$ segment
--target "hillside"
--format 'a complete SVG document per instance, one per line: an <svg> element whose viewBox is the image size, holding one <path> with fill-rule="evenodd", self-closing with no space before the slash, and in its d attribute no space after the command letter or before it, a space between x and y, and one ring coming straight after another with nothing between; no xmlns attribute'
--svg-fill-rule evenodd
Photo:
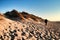
<svg viewBox="0 0 60 40"><path fill-rule="evenodd" d="M34 15L32 14L30 14L26 12L19 12L15 10L13 10L8 12L7 12L2 15L1 13L0 16L0 40L60 40L60 22L56 22L50 21L48 19L47 25L45 25L45 19L42 18Z"/></svg>

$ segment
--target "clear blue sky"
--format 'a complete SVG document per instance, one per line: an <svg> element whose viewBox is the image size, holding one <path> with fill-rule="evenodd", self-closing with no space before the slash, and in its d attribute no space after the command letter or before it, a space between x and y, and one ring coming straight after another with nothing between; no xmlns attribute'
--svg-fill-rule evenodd
<svg viewBox="0 0 60 40"><path fill-rule="evenodd" d="M13 10L14 9L15 9L21 12L24 11L28 12L28 13L36 15L41 17L45 19L45 18L52 21L54 20L55 21L60 21L60 0L0 0L0 12L4 13L4 12Z"/></svg>

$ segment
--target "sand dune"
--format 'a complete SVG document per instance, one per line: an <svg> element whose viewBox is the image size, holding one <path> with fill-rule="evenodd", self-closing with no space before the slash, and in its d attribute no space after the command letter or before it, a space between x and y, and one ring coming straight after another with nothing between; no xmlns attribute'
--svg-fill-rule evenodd
<svg viewBox="0 0 60 40"><path fill-rule="evenodd" d="M45 19L42 18L34 15L32 14L30 14L26 12L19 12L15 10L13 10L8 12L7 12L2 15L1 13L0 16L0 40L60 40L60 22L56 22L50 21L48 19L47 25L45 25Z"/></svg>

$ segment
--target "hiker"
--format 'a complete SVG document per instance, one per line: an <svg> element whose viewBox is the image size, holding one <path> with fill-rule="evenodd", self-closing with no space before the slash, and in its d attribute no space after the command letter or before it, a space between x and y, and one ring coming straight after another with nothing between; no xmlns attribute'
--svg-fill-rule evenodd
<svg viewBox="0 0 60 40"><path fill-rule="evenodd" d="M45 22L45 25L47 25L48 20L46 18L44 22Z"/></svg>

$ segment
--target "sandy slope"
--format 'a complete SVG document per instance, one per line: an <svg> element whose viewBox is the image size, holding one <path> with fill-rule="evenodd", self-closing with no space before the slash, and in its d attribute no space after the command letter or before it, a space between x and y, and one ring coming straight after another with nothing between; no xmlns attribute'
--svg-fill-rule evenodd
<svg viewBox="0 0 60 40"><path fill-rule="evenodd" d="M33 17L31 14L27 14L23 12L18 15L18 12L15 10L13 11L9 14L10 16L5 15L0 15L0 40L60 40L60 23L56 22L54 22L48 21L48 24L46 25L45 26L44 19L38 17L33 15ZM22 13L23 13L23 14L22 15ZM11 16L12 15L12 18ZM10 19L10 17L11 17L11 18Z"/></svg>

